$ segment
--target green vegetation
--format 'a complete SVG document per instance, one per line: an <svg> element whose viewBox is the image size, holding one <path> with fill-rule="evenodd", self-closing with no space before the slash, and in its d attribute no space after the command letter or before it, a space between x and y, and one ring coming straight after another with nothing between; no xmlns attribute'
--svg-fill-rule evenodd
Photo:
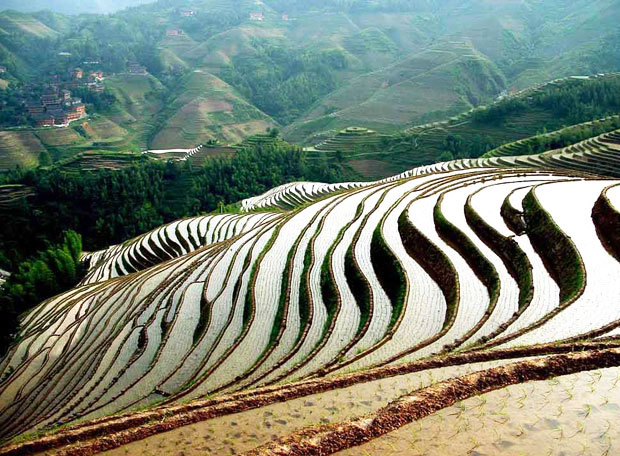
<svg viewBox="0 0 620 456"><path fill-rule="evenodd" d="M18 271L11 275L8 281L0 287L0 356L4 354L18 330L19 324L19 316L26 312L44 300L73 287L81 278L84 272L81 262L82 246L81 237L73 231L67 231L63 236L62 244L50 245L44 250L20 264Z"/></svg>
<svg viewBox="0 0 620 456"><path fill-rule="evenodd" d="M94 250L132 238L166 222L179 218L217 210L223 206L235 203L242 199L257 195L284 183L296 180L336 181L341 177L337 168L309 162L301 149L281 141L266 145L259 144L242 148L234 156L207 159L203 167L193 167L186 161L183 165L144 160L117 171L104 170L94 173L74 173L55 168L16 172L5 177L7 182L25 184L33 189L34 196L15 205L0 210L15 222L0 227L0 267L15 271L20 262L45 246L47 241L60 242L53 234L72 229L82 233L86 250Z"/></svg>
<svg viewBox="0 0 620 456"><path fill-rule="evenodd" d="M523 200L524 214L528 229L527 233L533 245L539 253L549 273L558 284L560 291L560 304L566 304L577 298L581 294L586 283L586 271L577 248L569 237L561 231L552 218L541 206L532 189Z"/></svg>
<svg viewBox="0 0 620 456"><path fill-rule="evenodd" d="M289 305L290 281L293 263L293 261L298 243L296 243L289 251L287 257L285 269L282 276L283 278L280 289L280 295L278 308L270 336L268 345L264 351L268 351L277 341L283 326L285 324L284 317L287 311Z"/></svg>
<svg viewBox="0 0 620 456"><path fill-rule="evenodd" d="M21 123L16 88L40 86L52 78L66 79L73 68L104 71L106 91L102 94L77 89L91 112L96 112L124 129L117 142L109 141L106 151L123 152L150 149L191 148L215 139L224 144L234 144L269 127L279 126L288 140L312 146L352 125L374 129L379 135L394 134L410 125L445 119L497 99L497 95L569 75L620 71L617 22L608 0L596 0L590 5L553 0L523 8L497 3L490 8L479 0L470 0L458 11L453 4L403 1L373 2L368 0L289 3L273 0L257 5L253 1L207 0L185 5L193 11L190 17L180 14L179 4L156 2L105 16L80 15L71 17L49 12L27 14L10 11L0 12L0 65L7 68L0 81L0 98L8 102L0 115ZM597 115L590 107L573 109L556 120L544 109L510 115L503 134L492 127L495 117L483 125L439 126L409 132L375 148L375 152L389 152L382 157L386 174L451 156L479 156L500 145L567 125ZM59 158L49 149L54 161L69 157L83 147L100 151L86 130L74 129L83 137ZM11 163L35 167L40 150L29 160L6 160ZM131 62L145 68L148 74L128 74ZM363 172L365 166L378 157L368 157L366 163L353 163L352 169ZM250 12L262 11L265 21L250 21ZM64 10L67 0L50 7ZM354 151L356 155L369 153L363 147Z"/></svg>
<svg viewBox="0 0 620 456"><path fill-rule="evenodd" d="M607 197L606 192L603 192L594 206L592 216L598 235L602 243L609 253L620 262L620 232L617 228L620 224L620 213L613 206Z"/></svg>
<svg viewBox="0 0 620 456"><path fill-rule="evenodd" d="M353 243L347 250L345 257L345 269L344 271L347 282L350 286L351 291L360 310L360 322L358 327L357 334L361 332L367 323L370 316L370 301L371 297L370 292L370 288L364 276L359 269L353 255Z"/></svg>
<svg viewBox="0 0 620 456"><path fill-rule="evenodd" d="M201 209L209 211L217 208L220 201L226 204L233 203L248 197L260 194L274 187L287 182L306 179L327 182L333 182L338 180L340 176L339 169L330 166L325 162L316 164L307 160L306 155L301 148L280 141L276 144L270 144L241 149L233 158L218 158L207 161L197 177L195 183L195 194Z"/></svg>
<svg viewBox="0 0 620 456"><path fill-rule="evenodd" d="M612 77L606 78L597 78L584 80L570 80L560 84L554 84L544 90L536 91L525 100L520 98L510 99L483 109L477 110L472 113L472 121L479 124L500 125L504 123L512 116L537 108L546 110L553 116L570 124L601 118L611 113L620 111L620 97L618 93L620 86L620 78Z"/></svg>
<svg viewBox="0 0 620 456"><path fill-rule="evenodd" d="M471 204L471 196L470 196L465 207L465 214L468 224L478 236L502 261L508 271L518 284L519 290L519 309L520 311L527 307L533 298L534 286L533 281L532 266L527 256L514 239L503 236L483 219L473 208Z"/></svg>
<svg viewBox="0 0 620 456"><path fill-rule="evenodd" d="M459 287L458 276L452 263L445 253L434 244L420 231L409 221L406 211L404 211L399 218L399 231L405 248L408 254L418 262L435 282L438 284L445 298L447 308L443 328L447 329L453 324L459 305Z"/></svg>
<svg viewBox="0 0 620 456"><path fill-rule="evenodd" d="M303 269L302 269L299 294L300 330L296 340L296 344L299 342L306 329L307 329L310 323L310 318L312 314L312 303L310 295L309 278L309 273L313 263L312 252L312 242L310 242L305 252L304 257Z"/></svg>
<svg viewBox="0 0 620 456"><path fill-rule="evenodd" d="M222 72L222 78L237 88L260 109L273 117L283 124L287 124L294 120L317 100L337 88L335 72L346 68L346 58L343 52L336 50L300 53L296 50L272 45L266 40L256 40L253 44L255 51L253 56L240 56L233 58L232 63Z"/></svg>
<svg viewBox="0 0 620 456"><path fill-rule="evenodd" d="M543 133L512 143L506 144L483 155L483 157L516 156L537 154L556 149L560 149L587 139L595 137L615 130L620 129L620 116L613 116L613 117L579 124L563 128L559 130L545 134Z"/></svg>
<svg viewBox="0 0 620 456"><path fill-rule="evenodd" d="M404 306L407 288L407 280L399 260L397 258L386 244L381 231L381 225L378 225L373 234L371 245L371 258L373 264L378 265L375 269L378 279L382 287L388 296L392 305L392 313L388 328L392 329L400 317Z"/></svg>
<svg viewBox="0 0 620 456"><path fill-rule="evenodd" d="M435 205L434 212L434 219L436 228L438 233L444 241L459 253L465 260L479 279L487 289L489 296L490 303L488 312L491 312L497 302L500 291L500 281L496 270L492 263L483 255L470 238L449 221L446 219L441 210L441 206L443 199L443 194Z"/></svg>
<svg viewBox="0 0 620 456"><path fill-rule="evenodd" d="M333 323L336 313L340 307L340 299L339 295L331 267L332 254L335 244L333 244L330 248L321 266L320 282L321 286L321 295L327 310L327 318L324 325L323 332L323 337L320 339L323 340L328 333L329 329Z"/></svg>
<svg viewBox="0 0 620 456"><path fill-rule="evenodd" d="M484 108L477 109L446 121L415 127L397 134L389 135L344 135L345 130L318 143L313 149L309 149L309 156L316 160L331 158L338 160L351 172L351 178L365 177L374 179L396 174L414 167L442 161L483 156L518 155L543 152L550 149L567 146L581 140L614 130L620 126L617 114L620 110L619 86L620 76L611 75L580 79L566 79L535 90L531 90ZM576 120L584 123L564 127Z"/></svg>

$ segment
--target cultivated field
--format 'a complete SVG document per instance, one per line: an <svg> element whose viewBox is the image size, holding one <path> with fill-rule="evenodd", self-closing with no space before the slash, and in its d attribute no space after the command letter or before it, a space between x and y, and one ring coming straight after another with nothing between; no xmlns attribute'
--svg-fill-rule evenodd
<svg viewBox="0 0 620 456"><path fill-rule="evenodd" d="M31 131L0 131L0 171L7 171L13 169L17 166L30 167L38 165L40 153L46 150L40 140Z"/></svg>
<svg viewBox="0 0 620 456"><path fill-rule="evenodd" d="M610 419L620 363L619 253L620 201L617 132L539 157L462 160L417 168L385 180L368 183L325 184L304 182L285 185L241 203L243 212L182 219L122 244L84 257L90 272L78 287L41 304L23 318L19 341L0 365L0 434L4 439L69 423L74 427L0 449L0 454L31 454L56 448L77 456L122 447L112 454L168 453L182 449L188 454L306 455L335 453L370 441L357 454L407 454L409 450L438 455L453 441L458 455L482 448L495 454L512 454L515 428L532 439L516 441L521 451L528 451L555 431L566 437L566 454L577 455L590 436L603 435L588 448L612 451L616 427L604 424ZM123 418L106 416L133 411ZM543 382L567 374L566 379Z"/></svg>

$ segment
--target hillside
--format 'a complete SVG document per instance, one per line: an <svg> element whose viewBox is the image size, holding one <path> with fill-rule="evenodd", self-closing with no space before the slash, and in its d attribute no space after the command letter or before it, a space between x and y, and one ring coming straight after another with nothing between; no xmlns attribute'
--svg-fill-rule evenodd
<svg viewBox="0 0 620 456"><path fill-rule="evenodd" d="M617 131L549 155L549 161L525 157L460 160L415 169L379 182L336 184L300 183L281 186L242 203L243 213L210 215L179 220L119 245L85 256L91 270L78 287L41 304L23 319L19 341L0 365L4 373L0 388L3 438L80 419L91 419L160 403L188 416L165 429L272 403L270 391L290 399L368 381L427 369L434 363L489 361L540 354L551 355L584 344L585 352L559 361L552 356L537 364L517 363L515 377L494 377L492 369L479 374L498 389L520 381L620 365L620 361L587 348L588 341L615 335L620 327L615 285L620 268L618 261L619 182L606 176L620 176L620 137ZM144 424L148 433L81 443L109 448L153 434L150 424L164 409L135 414L135 423ZM105 420L90 429L90 438L101 436L109 424L120 432L135 425ZM244 452L264 442L257 455L284 442L265 436L248 448L242 440L234 440ZM395 404L377 409L391 399L381 398L369 410L388 420ZM62 430L58 439L35 441L33 448L46 449L65 444ZM204 411L215 404L224 406L220 414ZM608 167L588 166L590 160L606 162ZM179 405L209 395L208 401ZM606 311L593 314L593 303ZM244 401L252 393L258 402ZM297 429L291 424L283 437ZM599 346L615 353L615 346Z"/></svg>
<svg viewBox="0 0 620 456"><path fill-rule="evenodd" d="M620 110L620 78L617 73L597 76L564 78L508 95L486 106L482 106L442 121L431 122L405 129L399 133L383 136L378 144L355 142L352 137L333 132L318 137L314 146L307 148L309 156L318 160L338 158L354 175L369 179L377 179L401 172L416 166L450 160L454 158L475 158L486 155L498 157L505 146L507 155L533 154L564 146L617 129L618 122L617 115Z"/></svg>
<svg viewBox="0 0 620 456"><path fill-rule="evenodd" d="M299 142L307 142L307 136L314 132L342 128L353 125L371 128L384 132L393 132L428 118L441 118L460 113L491 100L506 87L503 77L494 67L491 61L475 51L473 47L466 43L449 43L434 46L395 64L355 79L323 99L304 117L283 131L288 139Z"/></svg>
<svg viewBox="0 0 620 456"><path fill-rule="evenodd" d="M180 6L167 2L150 3L106 16L68 16L54 12L27 13L12 11L0 12L0 66L6 67L0 88L34 80L94 61L108 77L107 88L118 97L112 120L129 132L124 141L128 151L134 148L192 148L213 137L229 145L272 125L281 125L287 139L310 147L351 125L372 129L381 134L392 134L416 124L442 120L493 100L505 90L522 89L564 76L619 71L617 37L618 9L613 0L565 2L496 2L491 6L482 0L384 2L380 5L370 1L285 3L272 0L257 4L251 1L194 0ZM138 87L146 76L126 74L129 61L146 66L150 87ZM149 100L130 100L135 89L138 99L148 93ZM405 168L391 163L386 172ZM352 164L359 169L367 168L367 162ZM409 161L402 165L412 167L422 162ZM129 4L118 2L111 9ZM536 133L527 130L522 137ZM435 156L431 149L424 156Z"/></svg>
<svg viewBox="0 0 620 456"><path fill-rule="evenodd" d="M181 148L204 144L211 140L217 140L225 144L235 144L250 136L261 133L279 124L245 100L232 87L213 75L196 70L179 81L176 90L167 98L165 111L159 116L157 131L149 143L150 149L165 149L174 145Z"/></svg>

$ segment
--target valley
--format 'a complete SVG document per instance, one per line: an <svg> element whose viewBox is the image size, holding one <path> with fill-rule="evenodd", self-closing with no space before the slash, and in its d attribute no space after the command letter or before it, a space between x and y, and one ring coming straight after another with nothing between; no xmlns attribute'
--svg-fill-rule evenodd
<svg viewBox="0 0 620 456"><path fill-rule="evenodd" d="M242 455L246 456L387 455L513 455L595 456L616 454L620 440L617 396L620 379L620 6L617 0L381 0L111 0L20 3L0 0L0 277L0 456Z"/></svg>

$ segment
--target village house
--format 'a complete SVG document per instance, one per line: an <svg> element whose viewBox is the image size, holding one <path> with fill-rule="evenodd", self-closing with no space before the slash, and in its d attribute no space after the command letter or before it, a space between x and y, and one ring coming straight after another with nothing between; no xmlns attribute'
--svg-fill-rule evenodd
<svg viewBox="0 0 620 456"><path fill-rule="evenodd" d="M57 91L52 91L41 95L40 99L41 103L45 106L58 104L62 103Z"/></svg>
<svg viewBox="0 0 620 456"><path fill-rule="evenodd" d="M53 86L45 93L41 95L38 101L28 101L24 102L24 106L30 116L34 121L37 127L66 126L72 122L86 116L86 107L80 98L73 98L71 93L68 89L63 89L59 91L57 86Z"/></svg>
<svg viewBox="0 0 620 456"><path fill-rule="evenodd" d="M0 66L0 74L8 72L7 71L7 70L5 66Z"/></svg>
<svg viewBox="0 0 620 456"><path fill-rule="evenodd" d="M84 117L86 114L86 107L83 103L79 103L71 106L69 112L78 116L78 118Z"/></svg>
<svg viewBox="0 0 620 456"><path fill-rule="evenodd" d="M135 62L129 62L128 65L128 70L130 74L143 74L141 75L147 74L147 71L145 67Z"/></svg>
<svg viewBox="0 0 620 456"><path fill-rule="evenodd" d="M167 29L166 31L166 35L169 36L178 36L182 35L182 32L178 29Z"/></svg>
<svg viewBox="0 0 620 456"><path fill-rule="evenodd" d="M264 21L264 14L261 12L252 12L250 15L250 19L254 21Z"/></svg>
<svg viewBox="0 0 620 456"><path fill-rule="evenodd" d="M45 106L47 111L63 110L62 109L63 107L62 102L59 98L56 102L52 103L50 103Z"/></svg>
<svg viewBox="0 0 620 456"><path fill-rule="evenodd" d="M98 82L89 82L85 84L84 83L84 87L88 89L89 91L99 93L103 92L105 90L105 86L102 83Z"/></svg>
<svg viewBox="0 0 620 456"><path fill-rule="evenodd" d="M101 71L90 71L89 74L88 79L91 81L99 81L103 80L103 72Z"/></svg>
<svg viewBox="0 0 620 456"><path fill-rule="evenodd" d="M184 9L180 10L180 16L183 17L193 17L195 14L196 13L192 10L191 10Z"/></svg>
<svg viewBox="0 0 620 456"><path fill-rule="evenodd" d="M55 122L55 120L54 116L48 113L38 113L40 114L36 114L32 115L32 116L35 121L38 128L46 127L50 127L54 126Z"/></svg>
<svg viewBox="0 0 620 456"><path fill-rule="evenodd" d="M34 115L41 114L45 112L45 107L39 102L34 102L30 101L25 103L25 107L28 112L28 114L32 116Z"/></svg>
<svg viewBox="0 0 620 456"><path fill-rule="evenodd" d="M283 21L289 21L289 15L287 14L282 14L281 18L282 18Z"/></svg>
<svg viewBox="0 0 620 456"><path fill-rule="evenodd" d="M83 77L83 70L80 68L75 68L72 73L72 77L75 79L82 79Z"/></svg>

